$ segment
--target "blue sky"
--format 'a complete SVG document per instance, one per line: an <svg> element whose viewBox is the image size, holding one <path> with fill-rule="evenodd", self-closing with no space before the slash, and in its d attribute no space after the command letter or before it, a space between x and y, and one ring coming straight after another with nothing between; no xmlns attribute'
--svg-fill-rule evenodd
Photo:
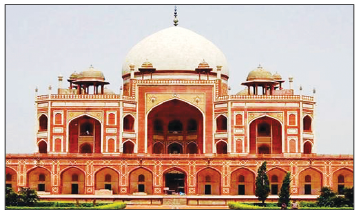
<svg viewBox="0 0 359 215"><path fill-rule="evenodd" d="M259 63L267 70L280 73L286 81L284 85L288 89L288 77L293 75L295 93L299 94L299 86L303 86L303 94L312 95L312 89L316 87L316 135L317 153L322 154L353 154L353 6L323 5L292 5L288 6L278 5L267 6L263 5L232 5L228 6L178 5L179 26L189 29L207 38L220 48L226 56L229 64L231 95L244 88L239 84L244 81L249 72L257 67ZM57 90L57 77L60 73L66 78L74 71L82 71L92 65L104 72L106 80L110 82L109 88L117 93L122 82L121 73L122 64L128 51L140 40L158 31L173 26L173 5L148 5L88 6L61 6L49 5L11 6L7 5L6 10L6 153L31 153L36 151L35 138L35 129L34 88L39 87L39 94L46 94L49 84Z"/></svg>

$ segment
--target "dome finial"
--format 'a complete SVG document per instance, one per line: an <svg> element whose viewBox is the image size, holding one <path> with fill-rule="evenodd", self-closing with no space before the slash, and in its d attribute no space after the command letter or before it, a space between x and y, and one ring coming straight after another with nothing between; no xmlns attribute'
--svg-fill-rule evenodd
<svg viewBox="0 0 359 215"><path fill-rule="evenodd" d="M175 5L174 13L174 17L175 17L173 21L174 22L174 26L177 26L178 25L177 12L177 8Z"/></svg>

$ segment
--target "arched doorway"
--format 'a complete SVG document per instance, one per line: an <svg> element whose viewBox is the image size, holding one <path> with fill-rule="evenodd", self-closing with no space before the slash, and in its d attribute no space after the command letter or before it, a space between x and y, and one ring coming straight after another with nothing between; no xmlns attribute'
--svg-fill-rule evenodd
<svg viewBox="0 0 359 215"><path fill-rule="evenodd" d="M45 131L47 130L48 120L47 116L43 114L39 117L39 131L42 132L40 131Z"/></svg>
<svg viewBox="0 0 359 215"><path fill-rule="evenodd" d="M129 179L129 183L130 187L129 191L131 194L136 193L144 193L149 194L147 195L153 194L153 184L152 173L148 170L144 168L139 168L130 172Z"/></svg>
<svg viewBox="0 0 359 215"><path fill-rule="evenodd" d="M353 173L351 170L344 168L334 172L333 177L333 191L338 193L339 194L344 194L344 188L352 188L353 186Z"/></svg>
<svg viewBox="0 0 359 215"><path fill-rule="evenodd" d="M303 128L304 132L311 132L311 126L312 120L308 115L304 117L303 120Z"/></svg>
<svg viewBox="0 0 359 215"><path fill-rule="evenodd" d="M165 152L163 143L159 142L155 143L153 146L153 151L152 149L153 154L164 154Z"/></svg>
<svg viewBox="0 0 359 215"><path fill-rule="evenodd" d="M231 185L230 194L233 195L254 195L254 191L255 177L254 173L247 169L243 168L242 168L235 171L231 174Z"/></svg>
<svg viewBox="0 0 359 215"><path fill-rule="evenodd" d="M216 146L217 154L227 154L227 144L223 141L221 141L217 143Z"/></svg>
<svg viewBox="0 0 359 215"><path fill-rule="evenodd" d="M197 173L197 178L198 194L203 195L219 195L222 193L220 192L221 186L221 174L217 171L211 168L206 168Z"/></svg>
<svg viewBox="0 0 359 215"><path fill-rule="evenodd" d="M30 170L27 174L27 186L30 188L35 190L39 192L51 192L51 173L47 170L45 168L37 167L37 168Z"/></svg>
<svg viewBox="0 0 359 215"><path fill-rule="evenodd" d="M134 144L130 141L126 141L123 145L123 153L125 154L129 154L134 153Z"/></svg>
<svg viewBox="0 0 359 215"><path fill-rule="evenodd" d="M187 142L192 141L197 143L197 153L202 153L203 147L203 116L200 110L196 107L183 101L176 99L174 99L163 103L155 107L149 112L147 120L147 140L149 153L158 153L158 151L154 151L155 147L152 147L159 142L164 143L167 148L164 153L170 153L176 151L183 154L185 149L184 147ZM171 142L176 142L182 146L177 145L169 146Z"/></svg>
<svg viewBox="0 0 359 215"><path fill-rule="evenodd" d="M226 132L227 130L227 118L225 116L221 115L218 118L217 116L216 122L217 132Z"/></svg>
<svg viewBox="0 0 359 215"><path fill-rule="evenodd" d="M270 194L273 195L278 195L281 189L282 183L285 177L286 173L287 172L279 168L275 168L273 169L272 169L267 172L268 178L270 182Z"/></svg>
<svg viewBox="0 0 359 215"><path fill-rule="evenodd" d="M47 143L44 141L40 141L38 145L39 154L40 153L47 153Z"/></svg>
<svg viewBox="0 0 359 215"><path fill-rule="evenodd" d="M64 194L84 194L85 192L85 176L84 172L77 168L73 167L70 167L72 168L67 169L61 173L61 193Z"/></svg>
<svg viewBox="0 0 359 215"><path fill-rule="evenodd" d="M13 169L6 167L6 187L12 188L16 193L17 191L17 174Z"/></svg>
<svg viewBox="0 0 359 215"><path fill-rule="evenodd" d="M250 154L278 154L282 153L282 127L279 121L269 117L262 117L255 120L250 123Z"/></svg>
<svg viewBox="0 0 359 215"><path fill-rule="evenodd" d="M168 154L182 154L183 152L183 148L181 144L177 143L173 143L169 145L168 148Z"/></svg>
<svg viewBox="0 0 359 215"><path fill-rule="evenodd" d="M198 148L197 149L197 144L193 142L192 142L188 144L186 149L186 153L189 154L197 154Z"/></svg>
<svg viewBox="0 0 359 215"><path fill-rule="evenodd" d="M124 117L123 122L123 127L124 131L126 131L133 132L134 130L134 117L130 116L132 115L126 115L128 116Z"/></svg>
<svg viewBox="0 0 359 215"><path fill-rule="evenodd" d="M69 153L101 153L101 123L96 119L86 115L72 120L69 125Z"/></svg>
<svg viewBox="0 0 359 215"><path fill-rule="evenodd" d="M311 154L312 152L312 144L308 141L304 143L304 154Z"/></svg>
<svg viewBox="0 0 359 215"><path fill-rule="evenodd" d="M104 168L96 172L95 177L95 189L98 190L103 189L112 190L114 195L119 193L119 174L114 170L110 168Z"/></svg>
<svg viewBox="0 0 359 215"><path fill-rule="evenodd" d="M322 187L322 173L317 170L313 168L309 168L299 173L299 195L319 195Z"/></svg>
<svg viewBox="0 0 359 215"><path fill-rule="evenodd" d="M183 192L181 193L186 193L186 175L182 170L175 168L165 172L164 175L164 181L165 187L169 190L165 191L168 192L170 194L178 193Z"/></svg>

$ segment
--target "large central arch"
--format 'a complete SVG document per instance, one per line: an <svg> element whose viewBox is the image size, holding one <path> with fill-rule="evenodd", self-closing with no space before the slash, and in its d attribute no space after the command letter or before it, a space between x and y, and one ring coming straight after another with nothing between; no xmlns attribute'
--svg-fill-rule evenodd
<svg viewBox="0 0 359 215"><path fill-rule="evenodd" d="M157 106L152 109L147 116L147 151L150 153L159 153L168 154L174 151L177 153L193 153L193 151L197 151L199 154L203 152L203 136L204 118L202 112L194 106L178 99L172 99ZM173 148L173 142L179 143L182 147L177 147L175 151ZM197 150L192 149L194 142L197 146ZM160 150L154 147L164 146ZM188 148L192 150L187 150Z"/></svg>
<svg viewBox="0 0 359 215"><path fill-rule="evenodd" d="M281 123L277 120L267 116L263 116L254 120L250 124L249 134L250 150L250 154L282 154L282 127Z"/></svg>
<svg viewBox="0 0 359 215"><path fill-rule="evenodd" d="M68 128L69 137L69 141L68 149L70 153L101 153L101 127L101 123L99 120L94 118L87 115L83 115L70 121Z"/></svg>

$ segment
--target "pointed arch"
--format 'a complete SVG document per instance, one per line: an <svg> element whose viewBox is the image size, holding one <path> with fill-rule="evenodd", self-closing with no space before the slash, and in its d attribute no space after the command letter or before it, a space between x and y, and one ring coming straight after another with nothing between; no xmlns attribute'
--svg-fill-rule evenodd
<svg viewBox="0 0 359 215"><path fill-rule="evenodd" d="M6 170L5 174L6 176L5 180L6 182L6 187L9 187L12 188L16 193L17 189L17 175L18 175L16 170L14 168L6 166Z"/></svg>
<svg viewBox="0 0 359 215"><path fill-rule="evenodd" d="M152 138L150 135L152 134L150 129L148 129L153 127L148 123L152 121L151 120L150 117L154 110L165 104L169 102L175 101L179 101L182 102L198 111L201 119L197 122L198 129L196 129L203 132L199 132L198 131L198 136L201 136L198 139L198 152L200 153L204 153L205 151L205 147L203 143L205 139L205 132L202 131L206 131L206 117L204 111L200 108L192 103L181 98L175 97L176 98L171 98L160 102L147 110L146 114L145 123L146 128L145 131L145 152L147 152L148 146L150 143L150 149L152 146ZM166 127L166 125L163 126Z"/></svg>
<svg viewBox="0 0 359 215"><path fill-rule="evenodd" d="M52 188L51 183L51 170L50 172L47 168L41 167L35 167L27 171L27 178L26 176L27 181L27 185L28 187L37 191L46 192L51 192ZM39 180L41 174L42 176L43 175L44 179L43 177L44 180L42 181Z"/></svg>
<svg viewBox="0 0 359 215"><path fill-rule="evenodd" d="M123 127L124 131L134 132L132 131L134 131L135 117L132 116L132 114L128 114L124 116L123 121Z"/></svg>
<svg viewBox="0 0 359 215"><path fill-rule="evenodd" d="M115 169L111 167L104 167L102 168L101 168L94 173L95 177L95 189L98 190L103 189L112 190L113 194L119 194L119 180L120 176L119 172Z"/></svg>
<svg viewBox="0 0 359 215"><path fill-rule="evenodd" d="M123 153L126 154L130 154L134 153L134 149L135 143L134 145L133 141L129 140L126 140L123 144Z"/></svg>
<svg viewBox="0 0 359 215"><path fill-rule="evenodd" d="M74 166L71 166L66 168L60 172L61 184L61 193L64 194L83 194L85 193L85 189L86 175L85 171L79 168ZM76 174L78 175L78 179L77 181L73 181L73 175L74 175Z"/></svg>
<svg viewBox="0 0 359 215"><path fill-rule="evenodd" d="M47 151L48 146L46 141L39 141L38 146L38 152L44 154L45 154L49 151Z"/></svg>
<svg viewBox="0 0 359 215"><path fill-rule="evenodd" d="M312 130L312 118L311 116L307 114L307 116L306 114L303 118L303 131L306 132L311 132Z"/></svg>
<svg viewBox="0 0 359 215"><path fill-rule="evenodd" d="M91 144L92 146L93 153L100 153L102 152L103 140L102 135L103 137L103 121L99 118L86 113L84 113L71 119L67 122L67 126L66 133L67 139L66 152L74 153L78 153L83 140L79 140L80 136L84 136L88 138L88 133L90 133L90 131L86 132L82 135L81 135L79 127L80 127L80 121L93 120L93 123L94 133L92 137L94 138Z"/></svg>
<svg viewBox="0 0 359 215"><path fill-rule="evenodd" d="M255 187L254 188L256 172L248 168L243 167L239 167L239 168L234 169L231 174L231 183L230 194L233 195L254 195ZM238 180L241 178L243 180Z"/></svg>
<svg viewBox="0 0 359 215"><path fill-rule="evenodd" d="M299 177L299 187L298 192L299 190L299 195L319 195L323 182L323 175L321 171L313 167L309 167L309 168L304 169L298 173ZM311 181L306 181L306 177L307 177L307 179L309 175L311 179Z"/></svg>
<svg viewBox="0 0 359 215"><path fill-rule="evenodd" d="M217 116L216 119L216 131L219 132L226 132L227 130L227 125L228 121L227 123L228 120L226 116L222 114L221 114Z"/></svg>
<svg viewBox="0 0 359 215"><path fill-rule="evenodd" d="M39 120L39 129L40 133L42 131L47 131L48 123L48 118L46 114L41 114L38 120Z"/></svg>
<svg viewBox="0 0 359 215"><path fill-rule="evenodd" d="M344 194L344 188L352 188L354 183L354 176L353 171L348 168L344 167L333 172L332 178L333 184L333 191L338 193L340 194Z"/></svg>
<svg viewBox="0 0 359 215"><path fill-rule="evenodd" d="M220 195L221 193L221 173L217 170L213 168L209 167L204 167L206 168L203 168L197 172L197 186L198 194L216 195ZM210 179L210 181L207 180Z"/></svg>
<svg viewBox="0 0 359 215"><path fill-rule="evenodd" d="M129 172L129 191L131 194L141 192L146 193L149 195L153 194L153 175L152 171L147 168L141 167L139 167L134 169ZM143 180L138 180L140 179L145 179Z"/></svg>

